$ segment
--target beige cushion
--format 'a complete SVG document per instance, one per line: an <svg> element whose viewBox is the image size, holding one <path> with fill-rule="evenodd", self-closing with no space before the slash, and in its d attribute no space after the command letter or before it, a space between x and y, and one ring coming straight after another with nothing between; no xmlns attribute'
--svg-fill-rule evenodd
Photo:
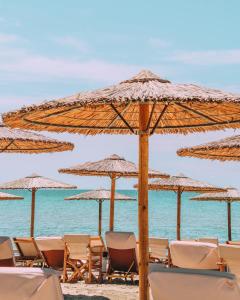
<svg viewBox="0 0 240 300"><path fill-rule="evenodd" d="M240 300L240 290L235 277L233 274L223 272L198 270L181 269L155 268L149 275L150 288L153 300L191 300Z"/></svg>
<svg viewBox="0 0 240 300"><path fill-rule="evenodd" d="M58 278L53 271L48 270L44 270L36 268L16 268L14 267L10 268L0 267L0 299L7 300L63 300L63 296Z"/></svg>
<svg viewBox="0 0 240 300"><path fill-rule="evenodd" d="M183 268L202 269L217 269L218 267L217 263L219 262L218 250L217 245L210 243L197 242L183 241L174 241L170 243L170 249L171 257L173 265L179 267Z"/></svg>
<svg viewBox="0 0 240 300"><path fill-rule="evenodd" d="M222 260L226 263L228 268L230 272L234 273L237 277L237 278L240 283L240 246L236 245L219 244L219 255Z"/></svg>

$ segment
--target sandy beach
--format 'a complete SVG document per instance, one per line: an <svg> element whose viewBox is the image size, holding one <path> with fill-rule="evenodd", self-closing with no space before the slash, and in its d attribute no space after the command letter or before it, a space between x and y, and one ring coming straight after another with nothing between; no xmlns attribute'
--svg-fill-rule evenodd
<svg viewBox="0 0 240 300"><path fill-rule="evenodd" d="M102 284L86 284L82 281L74 284L62 284L62 288L64 295L64 300L76 300L80 299L87 300L85 299L106 300L134 300L138 299L138 286L136 285L115 283L111 284L106 283Z"/></svg>

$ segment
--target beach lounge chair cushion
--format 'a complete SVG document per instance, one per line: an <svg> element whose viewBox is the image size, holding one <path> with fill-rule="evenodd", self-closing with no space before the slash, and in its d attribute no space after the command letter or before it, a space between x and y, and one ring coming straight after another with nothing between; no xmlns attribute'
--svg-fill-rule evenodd
<svg viewBox="0 0 240 300"><path fill-rule="evenodd" d="M199 270L179 269L175 269L159 268L157 271L156 267L154 271L150 271L149 278L151 293L154 300L174 300L178 299L191 300L240 300L240 290L234 275L229 273L214 271Z"/></svg>
<svg viewBox="0 0 240 300"><path fill-rule="evenodd" d="M225 262L228 268L228 270L236 275L238 279L239 282L240 280L240 245L232 245L220 244L219 247L219 255L222 261L223 260Z"/></svg>
<svg viewBox="0 0 240 300"><path fill-rule="evenodd" d="M218 238L204 237L202 238L198 238L198 241L201 242L212 243L218 245L219 241L218 242Z"/></svg>
<svg viewBox="0 0 240 300"><path fill-rule="evenodd" d="M17 268L0 268L0 299L5 300L63 300L63 296L58 278L51 270L44 270L36 268Z"/></svg>
<svg viewBox="0 0 240 300"><path fill-rule="evenodd" d="M10 238L6 236L1 236L0 239L0 265L1 267L8 266L10 267L15 265L15 261L14 256L12 244Z"/></svg>
<svg viewBox="0 0 240 300"><path fill-rule="evenodd" d="M210 243L197 242L183 241L174 241L170 243L170 250L172 262L173 265L181 268L202 269L212 269L214 270L219 268L217 263L219 262L218 249L217 245Z"/></svg>

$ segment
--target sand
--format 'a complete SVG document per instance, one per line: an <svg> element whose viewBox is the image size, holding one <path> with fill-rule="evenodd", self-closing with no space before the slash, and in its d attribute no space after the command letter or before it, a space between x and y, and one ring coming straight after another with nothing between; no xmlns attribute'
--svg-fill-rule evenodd
<svg viewBox="0 0 240 300"><path fill-rule="evenodd" d="M108 284L110 283L98 284L86 284L82 281L77 283L71 284L68 283L62 284L62 288L64 295L64 300L76 300L81 299L85 300L89 299L100 300L134 300L138 299L138 285L116 283Z"/></svg>

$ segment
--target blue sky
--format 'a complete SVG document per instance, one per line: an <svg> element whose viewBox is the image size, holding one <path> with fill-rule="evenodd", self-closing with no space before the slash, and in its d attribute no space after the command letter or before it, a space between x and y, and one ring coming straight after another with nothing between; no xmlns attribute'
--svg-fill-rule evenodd
<svg viewBox="0 0 240 300"><path fill-rule="evenodd" d="M129 77L142 69L147 68L174 82L190 82L240 93L240 76L239 1L232 0L227 2L222 0L182 1L125 1L100 1L56 0L48 1L14 0L8 1L0 0L0 93L1 113L32 103L73 94L80 91L105 86ZM4 174L0 177L2 181L24 176L36 171L42 174L78 184L82 188L86 187L107 186L108 179L78 177L58 174L56 169L90 160L100 159L112 153L123 155L128 159L137 162L137 137L113 136L90 137L50 134L46 134L75 142L76 147L74 152L33 156L25 155L2 155L1 164ZM150 145L150 166L174 174L182 172L197 179L203 179L219 185L234 185L240 187L238 180L239 170L239 163L225 163L178 158L175 153L178 147L196 144L231 135L233 130L181 136L172 135L152 137ZM119 180L119 188L132 187L133 180Z"/></svg>

